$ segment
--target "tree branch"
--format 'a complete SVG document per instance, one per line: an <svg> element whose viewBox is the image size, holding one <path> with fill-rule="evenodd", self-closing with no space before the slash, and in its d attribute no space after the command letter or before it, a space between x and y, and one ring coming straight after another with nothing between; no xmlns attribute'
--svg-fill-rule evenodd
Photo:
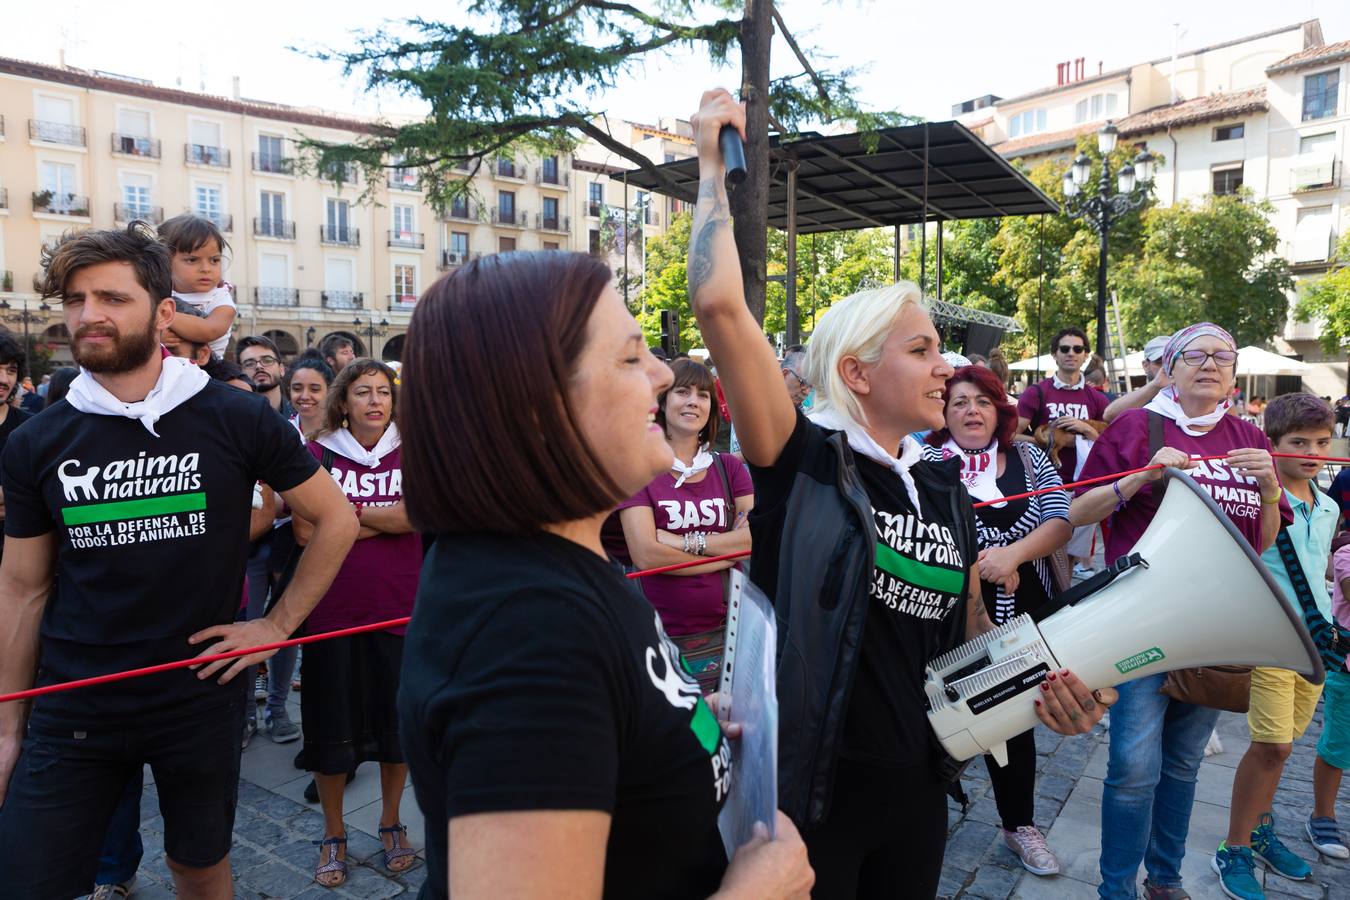
<svg viewBox="0 0 1350 900"><path fill-rule="evenodd" d="M653 177L660 183L658 191L692 203L696 199L694 192L678 184L642 154L619 141L607 132L581 117L573 115L567 124L578 129L612 152L636 164L639 170Z"/></svg>
<svg viewBox="0 0 1350 900"><path fill-rule="evenodd" d="M832 101L824 83L791 33L787 28L775 4L772 9L772 13L775 24L801 65L816 87L819 96L823 104L827 107Z"/></svg>

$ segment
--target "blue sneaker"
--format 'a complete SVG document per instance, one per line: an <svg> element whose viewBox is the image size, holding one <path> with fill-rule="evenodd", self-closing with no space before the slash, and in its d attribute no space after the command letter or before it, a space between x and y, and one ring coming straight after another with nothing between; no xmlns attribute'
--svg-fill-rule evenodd
<svg viewBox="0 0 1350 900"><path fill-rule="evenodd" d="M1275 834L1273 816L1269 813L1264 813L1258 821L1258 826L1251 834L1253 856L1262 862L1268 870L1291 880L1308 880L1311 876L1311 869L1308 863L1288 849Z"/></svg>
<svg viewBox="0 0 1350 900"><path fill-rule="evenodd" d="M1265 900L1265 894L1260 884L1255 877L1252 849L1245 847L1236 847L1230 848L1223 841L1212 859L1211 866L1219 876L1221 889L1225 895L1236 900Z"/></svg>

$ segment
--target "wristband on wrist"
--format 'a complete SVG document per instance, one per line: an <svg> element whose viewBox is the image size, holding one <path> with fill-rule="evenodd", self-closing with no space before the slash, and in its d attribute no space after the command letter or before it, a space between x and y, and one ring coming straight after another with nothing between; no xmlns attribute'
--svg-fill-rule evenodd
<svg viewBox="0 0 1350 900"><path fill-rule="evenodd" d="M1126 505L1127 499L1120 490L1118 481L1112 483L1112 489L1118 499L1118 501L1114 511L1118 512Z"/></svg>
<svg viewBox="0 0 1350 900"><path fill-rule="evenodd" d="M1278 505L1283 495L1283 491L1279 491L1274 496L1269 498L1262 496L1261 499L1263 505Z"/></svg>

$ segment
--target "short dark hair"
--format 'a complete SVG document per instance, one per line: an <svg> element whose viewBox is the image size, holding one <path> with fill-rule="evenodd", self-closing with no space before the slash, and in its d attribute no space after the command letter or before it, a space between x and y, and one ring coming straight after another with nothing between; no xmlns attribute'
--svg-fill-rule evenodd
<svg viewBox="0 0 1350 900"><path fill-rule="evenodd" d="M1090 354L1092 351L1091 343L1083 329L1075 326L1068 326L1060 329L1052 339L1049 346L1052 353L1056 350L1061 339L1066 336L1074 336L1083 340L1085 347L1085 352Z"/></svg>
<svg viewBox="0 0 1350 900"><path fill-rule="evenodd" d="M269 350L280 362L281 358L281 353L276 343L270 338L264 335L250 335L238 340L236 347L236 357L240 356L244 350L257 346Z"/></svg>
<svg viewBox="0 0 1350 900"><path fill-rule="evenodd" d="M80 269L107 262L126 262L133 267L138 283L149 293L152 307L172 295L171 259L169 252L146 223L138 221L130 223L125 230L105 229L66 233L53 248L44 248L42 255L44 269L41 294L44 298L58 298L64 301L70 278Z"/></svg>
<svg viewBox="0 0 1350 900"><path fill-rule="evenodd" d="M1263 414L1264 429L1272 444L1276 443L1286 435L1296 431L1325 429L1332 433L1335 422L1335 413L1325 400L1312 394L1304 392L1296 392L1278 396L1269 402Z"/></svg>
<svg viewBox="0 0 1350 900"><path fill-rule="evenodd" d="M390 423L397 422L398 404L398 376L386 363L370 358L357 358L347 365L330 382L330 386L323 424L318 431L320 435L339 431L344 427L343 423L347 413L339 407L346 401L346 394L352 383L359 378L367 375L380 374L385 376L389 382L391 391Z"/></svg>
<svg viewBox="0 0 1350 900"><path fill-rule="evenodd" d="M218 249L223 253L230 248L215 222L207 218L190 213L186 213L167 220L159 226L158 233L159 237L169 249L171 253L190 253L199 249L212 240L216 241Z"/></svg>
<svg viewBox="0 0 1350 900"><path fill-rule="evenodd" d="M670 388L658 395L656 421L665 430L667 423L665 409L665 403L670 391L682 387L691 387L696 390L703 390L709 393L711 401L708 421L700 431L698 437L700 444L712 445L716 440L720 418L716 393L715 379L710 370L701 363L690 359L680 359L669 364L675 378Z"/></svg>
<svg viewBox="0 0 1350 900"><path fill-rule="evenodd" d="M16 365L17 371L17 378L15 388L28 374L27 356L24 348L14 337L11 333L0 331L0 366L6 366L12 364Z"/></svg>
<svg viewBox="0 0 1350 900"><path fill-rule="evenodd" d="M219 381L226 382L233 380L249 380L240 366L232 362L224 360L219 357L212 356L202 368L211 378Z"/></svg>
<svg viewBox="0 0 1350 900"><path fill-rule="evenodd" d="M325 336L320 342L318 351L324 359L335 358L336 352L344 347L355 350L355 344L350 338L342 334L335 333Z"/></svg>
<svg viewBox="0 0 1350 900"><path fill-rule="evenodd" d="M70 384L79 373L77 368L69 366L62 366L53 371L48 386L48 391L44 408L49 407L63 399L68 392Z"/></svg>
<svg viewBox="0 0 1350 900"><path fill-rule="evenodd" d="M585 518L613 508L626 497L606 471L582 433L567 387L588 342L590 315L613 276L606 264L584 253L539 251L499 253L478 258L435 282L418 301L405 342L401 428L406 501L413 526L424 533L493 532L511 534L537 533L546 525Z"/></svg>

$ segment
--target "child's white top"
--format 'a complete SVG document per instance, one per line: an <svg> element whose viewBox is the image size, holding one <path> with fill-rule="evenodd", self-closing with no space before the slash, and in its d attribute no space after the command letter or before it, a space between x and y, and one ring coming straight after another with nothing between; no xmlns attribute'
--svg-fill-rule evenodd
<svg viewBox="0 0 1350 900"><path fill-rule="evenodd" d="M174 291L173 297L188 303L208 316L216 309L224 307L236 308L229 287L219 286L210 291L198 293L185 293ZM222 358L230 340L230 328L221 336L208 342L213 355Z"/></svg>

